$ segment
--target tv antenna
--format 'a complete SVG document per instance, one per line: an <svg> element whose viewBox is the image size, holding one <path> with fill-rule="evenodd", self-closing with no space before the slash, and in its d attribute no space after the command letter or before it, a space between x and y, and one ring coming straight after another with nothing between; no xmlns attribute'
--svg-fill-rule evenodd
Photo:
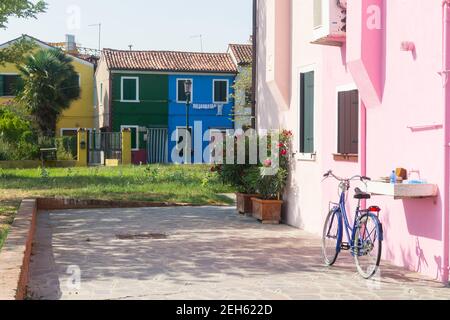
<svg viewBox="0 0 450 320"><path fill-rule="evenodd" d="M91 27L98 27L99 32L98 37L98 50L101 51L101 30L102 24L100 23L96 24L92 24L88 26Z"/></svg>
<svg viewBox="0 0 450 320"><path fill-rule="evenodd" d="M199 38L200 40L200 45L202 54L203 52L203 35L201 34L197 35L194 35L190 37L191 39L195 38Z"/></svg>

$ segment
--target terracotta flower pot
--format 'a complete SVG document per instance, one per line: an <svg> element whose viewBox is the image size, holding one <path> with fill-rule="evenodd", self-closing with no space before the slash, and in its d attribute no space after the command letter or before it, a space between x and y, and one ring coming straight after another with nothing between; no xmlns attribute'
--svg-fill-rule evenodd
<svg viewBox="0 0 450 320"><path fill-rule="evenodd" d="M252 201L251 199L259 196L256 194L250 194L236 193L236 195L237 209L240 214L247 214L252 215L253 211Z"/></svg>
<svg viewBox="0 0 450 320"><path fill-rule="evenodd" d="M252 198L253 210L253 217L259 220L264 224L279 224L281 221L281 213L283 201L277 200L265 200L258 198Z"/></svg>

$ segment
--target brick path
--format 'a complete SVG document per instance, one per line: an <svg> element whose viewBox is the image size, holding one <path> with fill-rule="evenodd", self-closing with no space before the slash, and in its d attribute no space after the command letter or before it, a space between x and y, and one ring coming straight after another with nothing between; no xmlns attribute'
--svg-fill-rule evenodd
<svg viewBox="0 0 450 320"><path fill-rule="evenodd" d="M238 216L232 208L203 207L199 208L163 208L53 211L41 213L38 218L38 225L33 251L29 289L29 297L35 299L450 299L450 289L437 282L425 279L399 268L383 264L380 278L369 281L360 278L347 252L343 254L336 267L329 269L323 266L319 239L304 232L287 226L261 225L251 218ZM135 239L131 240L118 240L117 235L164 233L169 237L164 240ZM78 269L81 273L81 282L77 281Z"/></svg>

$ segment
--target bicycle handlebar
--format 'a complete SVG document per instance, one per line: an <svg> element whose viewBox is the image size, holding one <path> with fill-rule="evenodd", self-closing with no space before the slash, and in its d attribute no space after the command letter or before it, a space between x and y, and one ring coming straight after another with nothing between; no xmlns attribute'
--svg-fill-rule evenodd
<svg viewBox="0 0 450 320"><path fill-rule="evenodd" d="M364 176L356 175L348 179L342 178L335 175L332 171L333 170L330 170L326 173L325 173L323 177L325 178L329 178L330 176L341 182L350 181L358 179L364 182L365 181L371 181L371 178Z"/></svg>

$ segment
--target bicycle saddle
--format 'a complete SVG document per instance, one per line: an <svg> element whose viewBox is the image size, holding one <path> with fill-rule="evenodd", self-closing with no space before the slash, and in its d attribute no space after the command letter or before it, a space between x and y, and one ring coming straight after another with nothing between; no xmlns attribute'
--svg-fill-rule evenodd
<svg viewBox="0 0 450 320"><path fill-rule="evenodd" d="M367 199L371 199L371 195L368 193L362 191L361 189L357 188L355 190L355 194L354 198L360 200Z"/></svg>

